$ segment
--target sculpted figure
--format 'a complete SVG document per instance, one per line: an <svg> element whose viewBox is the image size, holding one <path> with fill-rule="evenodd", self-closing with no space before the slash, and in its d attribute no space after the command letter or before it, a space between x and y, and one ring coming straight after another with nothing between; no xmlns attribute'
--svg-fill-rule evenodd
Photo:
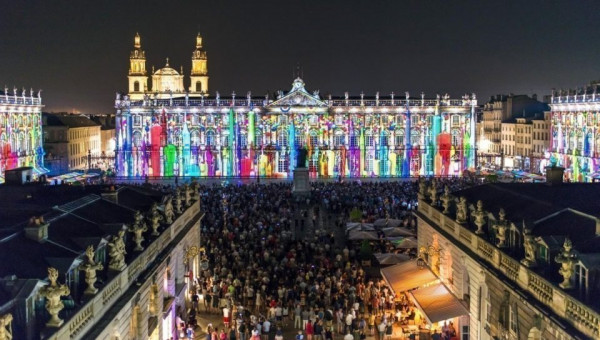
<svg viewBox="0 0 600 340"><path fill-rule="evenodd" d="M422 177L419 181L419 187L418 198L421 199L425 199L427 195L427 185L424 179Z"/></svg>
<svg viewBox="0 0 600 340"><path fill-rule="evenodd" d="M572 243L569 238L566 238L563 245L563 248L560 253L556 256L555 261L560 264L561 264L561 268L559 269L559 273L563 278L563 282L558 285L564 289L569 289L574 288L570 278L574 275L574 269L576 261L576 255L572 249Z"/></svg>
<svg viewBox="0 0 600 340"><path fill-rule="evenodd" d="M128 228L128 231L134 234L133 239L133 241L137 244L133 251L143 251L144 248L143 248L141 244L144 240L143 233L147 231L148 229L145 222L143 220L143 215L141 219L138 219L138 215L142 216L141 215L140 211L136 211L136 215L134 224Z"/></svg>
<svg viewBox="0 0 600 340"><path fill-rule="evenodd" d="M50 315L50 320L46 324L47 327L51 327L58 328L63 324L63 320L58 317L59 312L65 307L61 300L61 296L66 296L70 294L70 289L65 285L57 284L58 274L57 269L50 267L48 270L48 278L51 283L40 289L40 295L47 299L45 307Z"/></svg>
<svg viewBox="0 0 600 340"><path fill-rule="evenodd" d="M467 201L465 197L460 197L459 201L457 203L456 221L459 223L465 223L467 220Z"/></svg>
<svg viewBox="0 0 600 340"><path fill-rule="evenodd" d="M444 190L444 194L441 196L440 200L442 201L442 205L444 209L443 212L443 214L448 214L449 212L450 205L453 199L452 195L450 194L450 190L448 186L445 186Z"/></svg>
<svg viewBox="0 0 600 340"><path fill-rule="evenodd" d="M485 224L485 217L486 213L483 209L483 203L480 199L477 202L477 209L473 214L474 218L475 216L475 220L474 222L478 229L474 232L477 234L482 234L484 233L483 229L482 229Z"/></svg>
<svg viewBox="0 0 600 340"><path fill-rule="evenodd" d="M536 263L535 252L535 244L534 237L532 234L530 229L524 226L523 230L524 238L524 244L525 258L521 260L521 263L528 267L535 267Z"/></svg>
<svg viewBox="0 0 600 340"><path fill-rule="evenodd" d="M505 213L504 209L501 208L499 212L499 219L495 225L494 228L496 230L497 244L495 244L499 247L503 247L505 246L506 236L506 231L508 227L508 222L505 218Z"/></svg>
<svg viewBox="0 0 600 340"><path fill-rule="evenodd" d="M182 196L181 188L179 187L177 187L175 194L175 199L174 197L175 203L175 211L177 214L181 214L182 212L182 201L181 194Z"/></svg>
<svg viewBox="0 0 600 340"><path fill-rule="evenodd" d="M192 190L190 186L186 184L184 187L183 191L184 191L185 202L185 206L188 207L191 205L191 200Z"/></svg>
<svg viewBox="0 0 600 340"><path fill-rule="evenodd" d="M86 250L86 261L79 266L79 270L85 272L85 280L88 285L84 293L85 294L94 295L98 290L94 285L97 280L96 271L103 270L104 266L100 263L96 263L94 259L94 249L93 245L89 245Z"/></svg>
<svg viewBox="0 0 600 340"><path fill-rule="evenodd" d="M150 315L152 316L156 316L159 314L158 295L158 285L155 283L150 286L149 302L149 306L148 310Z"/></svg>
<svg viewBox="0 0 600 340"><path fill-rule="evenodd" d="M11 324L13 319L12 314L8 313L8 314L0 316L0 340L11 340L13 339L12 330Z"/></svg>
<svg viewBox="0 0 600 340"><path fill-rule="evenodd" d="M125 255L127 254L124 241L125 231L123 230L118 231L118 236L113 236L111 241L108 243L109 249L109 255L110 259L109 264L109 270L122 271L126 266L125 259Z"/></svg>
<svg viewBox="0 0 600 340"><path fill-rule="evenodd" d="M158 236L159 234L158 229L160 225L160 223L163 219L163 217L159 212L157 203L153 203L149 214L149 219L151 223L152 232L151 235L154 236Z"/></svg>
<svg viewBox="0 0 600 340"><path fill-rule="evenodd" d="M166 197L166 199L164 207L164 213L165 221L168 225L169 224L173 223L174 214L174 210L172 200L173 200L171 196L170 195Z"/></svg>
<svg viewBox="0 0 600 340"><path fill-rule="evenodd" d="M432 180L431 184L429 188L429 192L432 205L437 205L437 194L438 196L437 189L437 184L435 180L436 179Z"/></svg>

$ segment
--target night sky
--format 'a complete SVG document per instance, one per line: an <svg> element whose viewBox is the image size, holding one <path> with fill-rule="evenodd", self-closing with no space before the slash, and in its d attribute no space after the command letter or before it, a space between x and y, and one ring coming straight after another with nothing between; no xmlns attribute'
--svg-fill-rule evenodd
<svg viewBox="0 0 600 340"><path fill-rule="evenodd" d="M188 76L197 32L201 32L208 55L209 85L210 94L230 95L233 90L241 97L250 89L257 96L280 89L289 90L296 65L302 64L304 80L309 90L320 89L321 94L343 95L344 90L356 96L362 91L367 95L411 92L416 95L423 91L429 96L447 93L455 97L474 91L482 103L495 93L549 94L551 89L581 86L600 77L600 1L399 1L294 1L290 0L268 1L56 1L1 0L0 5L0 87L41 88L46 111L113 112L115 91L127 91L128 60L136 31L140 33L147 58L147 69L163 67L165 58L169 56L171 66L178 70L181 64Z"/></svg>

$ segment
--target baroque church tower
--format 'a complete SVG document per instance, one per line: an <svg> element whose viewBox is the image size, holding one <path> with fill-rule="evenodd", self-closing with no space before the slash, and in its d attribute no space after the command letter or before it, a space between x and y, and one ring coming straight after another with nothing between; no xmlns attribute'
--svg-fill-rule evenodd
<svg viewBox="0 0 600 340"><path fill-rule="evenodd" d="M143 98L144 93L148 90L148 80L146 68L146 63L145 52L141 48L141 40L139 35L137 32L134 39L134 49L131 53L130 58L130 67L128 76L129 82L129 92L130 98L134 100Z"/></svg>
<svg viewBox="0 0 600 340"><path fill-rule="evenodd" d="M208 93L208 84L207 63L207 55L202 46L202 38L199 32L196 39L196 48L193 52L192 57L191 82L190 86L189 91L192 94Z"/></svg>

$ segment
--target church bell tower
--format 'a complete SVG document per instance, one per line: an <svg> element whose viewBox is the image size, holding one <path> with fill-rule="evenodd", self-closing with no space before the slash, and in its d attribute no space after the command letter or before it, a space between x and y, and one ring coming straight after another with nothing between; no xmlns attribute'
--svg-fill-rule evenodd
<svg viewBox="0 0 600 340"><path fill-rule="evenodd" d="M139 35L137 32L134 39L134 49L131 53L130 58L130 67L128 76L129 82L129 97L133 100L143 99L143 95L148 89L148 81L147 72L145 66L146 62L145 53L141 48L141 40Z"/></svg>
<svg viewBox="0 0 600 340"><path fill-rule="evenodd" d="M202 46L202 36L198 33L196 40L196 48L193 52L192 57L191 84L189 90L189 92L193 94L208 93L208 84L207 63L207 56Z"/></svg>

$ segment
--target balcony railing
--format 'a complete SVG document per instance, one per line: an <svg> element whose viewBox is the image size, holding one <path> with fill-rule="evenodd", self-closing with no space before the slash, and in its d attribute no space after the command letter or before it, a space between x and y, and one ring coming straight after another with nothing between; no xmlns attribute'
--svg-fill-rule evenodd
<svg viewBox="0 0 600 340"><path fill-rule="evenodd" d="M4 95L0 95L0 104L4 104L25 105L41 105L41 99L36 97L29 97Z"/></svg>

